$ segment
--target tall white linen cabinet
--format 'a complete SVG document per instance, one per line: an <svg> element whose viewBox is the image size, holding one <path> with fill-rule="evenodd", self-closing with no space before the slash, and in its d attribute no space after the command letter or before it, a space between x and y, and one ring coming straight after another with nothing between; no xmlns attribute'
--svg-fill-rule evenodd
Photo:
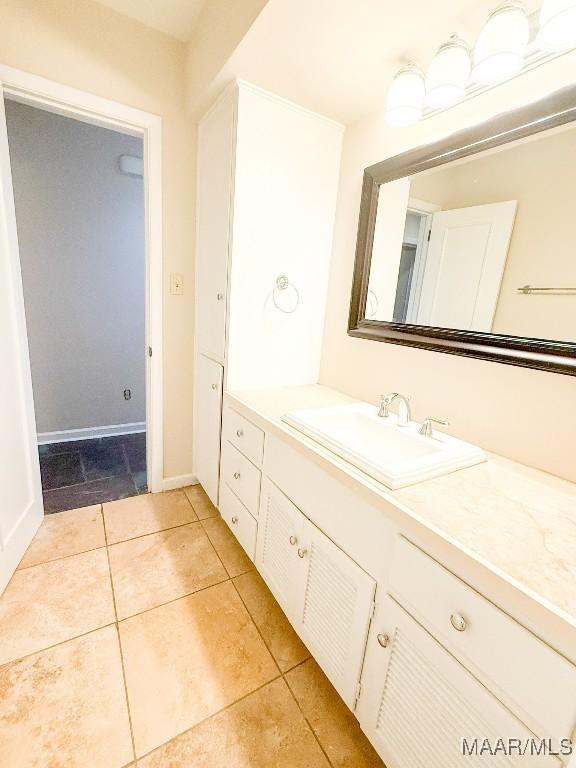
<svg viewBox="0 0 576 768"><path fill-rule="evenodd" d="M214 504L218 504L222 394L225 387L236 391L316 383L318 378L343 133L343 126L242 81L233 82L198 124L198 154L196 285L194 472Z"/></svg>

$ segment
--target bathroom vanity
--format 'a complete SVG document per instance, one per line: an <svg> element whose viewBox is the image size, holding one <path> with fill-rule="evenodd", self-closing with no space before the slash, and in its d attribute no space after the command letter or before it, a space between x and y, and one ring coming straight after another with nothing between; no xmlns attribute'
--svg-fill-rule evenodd
<svg viewBox="0 0 576 768"><path fill-rule="evenodd" d="M576 489L570 484L491 455L487 462L392 491L281 419L293 409L333 409L354 401L321 385L224 394L219 512L256 566L296 630L350 709L389 768L426 764L430 766L489 765L561 765L567 756L473 758L462 754L462 739L522 739L549 739L561 753L560 739L572 737L576 723Z"/></svg>
<svg viewBox="0 0 576 768"><path fill-rule="evenodd" d="M389 768L452 768L475 765L503 767L568 765L576 726L576 486L484 451L438 431L434 418L412 424L407 400L399 417L389 415L390 400L367 405L313 382L318 380L342 138L341 126L244 83L233 83L199 125L198 240L195 417L195 473L293 625ZM573 141L576 95L573 89L438 142L365 169L349 320L349 336L573 375L576 347L570 339L569 275L556 285L562 265L557 263L549 286L521 286L515 282L534 268L517 238L534 241L528 183L494 190L491 181L514 182L516 176L505 168L530 166L530 152L543 153L560 140ZM544 295L551 311L534 313L528 297ZM460 194L444 201L439 191ZM558 229L550 218L547 232Z"/></svg>

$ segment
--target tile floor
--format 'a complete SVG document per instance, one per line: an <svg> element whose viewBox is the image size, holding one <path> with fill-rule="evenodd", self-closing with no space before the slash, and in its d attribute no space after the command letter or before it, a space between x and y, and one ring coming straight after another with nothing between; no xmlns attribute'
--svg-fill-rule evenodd
<svg viewBox="0 0 576 768"><path fill-rule="evenodd" d="M199 486L157 495L143 495L47 516L0 601L0 765L12 768L304 768L382 768L382 764L352 716L290 626L277 603Z"/></svg>
<svg viewBox="0 0 576 768"><path fill-rule="evenodd" d="M45 512L48 514L124 498L147 492L146 457L146 433L46 444L39 446L39 453Z"/></svg>

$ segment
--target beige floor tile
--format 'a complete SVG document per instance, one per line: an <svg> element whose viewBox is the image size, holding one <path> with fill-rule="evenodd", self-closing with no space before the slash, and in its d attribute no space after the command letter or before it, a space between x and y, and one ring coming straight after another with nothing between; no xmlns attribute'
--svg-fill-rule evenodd
<svg viewBox="0 0 576 768"><path fill-rule="evenodd" d="M384 765L361 730L356 719L338 695L315 661L311 659L287 673L286 679L305 715L334 768L383 768Z"/></svg>
<svg viewBox="0 0 576 768"><path fill-rule="evenodd" d="M115 617L106 549L102 548L17 571L0 599L0 664L40 650L116 621Z"/></svg>
<svg viewBox="0 0 576 768"><path fill-rule="evenodd" d="M281 768L329 768L329 764L290 694L284 681L280 679L273 682L222 712L215 715L138 762L139 768Z"/></svg>
<svg viewBox="0 0 576 768"><path fill-rule="evenodd" d="M94 549L105 546L105 540L101 506L99 504L83 508L70 510L45 516L41 525L19 566L21 568Z"/></svg>
<svg viewBox="0 0 576 768"><path fill-rule="evenodd" d="M270 591L258 573L254 570L235 578L234 583L281 671L285 672L308 658L310 654L288 621L285 615Z"/></svg>
<svg viewBox="0 0 576 768"><path fill-rule="evenodd" d="M254 568L253 564L244 551L236 539L220 516L204 520L203 519L202 524L230 576L234 577L244 573Z"/></svg>
<svg viewBox="0 0 576 768"><path fill-rule="evenodd" d="M197 484L183 489L188 499L192 505L197 515L200 520L218 516L218 511L212 503L207 495L201 485Z"/></svg>
<svg viewBox="0 0 576 768"><path fill-rule="evenodd" d="M115 627L108 627L0 668L0 765L12 768L119 768L127 764L133 757L117 633Z"/></svg>
<svg viewBox="0 0 576 768"><path fill-rule="evenodd" d="M266 683L278 674L275 663L267 650L231 582L218 585L123 621L119 625L137 755L143 755Z"/></svg>
<svg viewBox="0 0 576 768"><path fill-rule="evenodd" d="M103 504L103 508L107 539L109 544L156 532L192 522L197 520L197 516L183 491L177 490L156 494L146 494Z"/></svg>
<svg viewBox="0 0 576 768"><path fill-rule="evenodd" d="M189 594L227 579L227 574L200 523L198 522L112 545L109 549L110 561L118 618L122 619L174 599Z"/></svg>

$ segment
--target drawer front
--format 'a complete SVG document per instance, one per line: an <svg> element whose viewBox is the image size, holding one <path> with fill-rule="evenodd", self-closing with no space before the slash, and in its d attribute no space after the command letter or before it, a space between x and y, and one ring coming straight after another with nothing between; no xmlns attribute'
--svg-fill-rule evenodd
<svg viewBox="0 0 576 768"><path fill-rule="evenodd" d="M513 709L519 712L527 724L540 736L559 738L569 737L576 723L576 667L446 569L405 539L400 538L395 549L389 591L399 602L494 692Z"/></svg>
<svg viewBox="0 0 576 768"><path fill-rule="evenodd" d="M255 557L257 530L257 522L250 513L233 493L226 484L222 484L220 491L220 510L222 517L229 527L247 554L250 559L254 562Z"/></svg>
<svg viewBox="0 0 576 768"><path fill-rule="evenodd" d="M223 421L223 438L231 443L256 465L261 466L263 458L264 444L264 432L231 408L227 407L224 412Z"/></svg>
<svg viewBox="0 0 576 768"><path fill-rule="evenodd" d="M258 512L261 478L261 471L256 467L229 442L225 441L222 445L221 472L222 479L239 498L253 515L257 518Z"/></svg>

